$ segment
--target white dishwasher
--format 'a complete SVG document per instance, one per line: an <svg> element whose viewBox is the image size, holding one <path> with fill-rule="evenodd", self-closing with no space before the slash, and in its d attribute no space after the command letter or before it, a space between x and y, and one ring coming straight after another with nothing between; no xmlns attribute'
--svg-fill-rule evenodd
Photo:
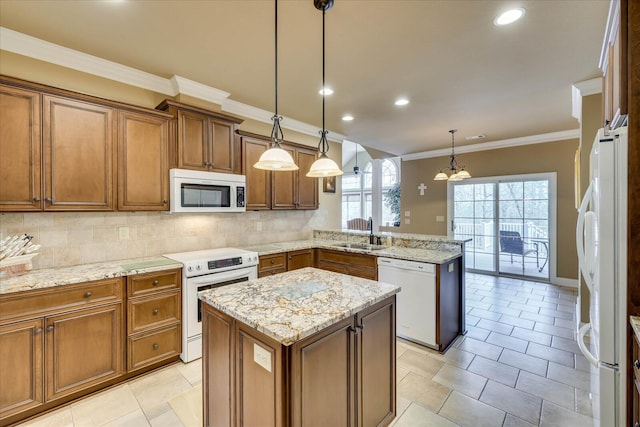
<svg viewBox="0 0 640 427"><path fill-rule="evenodd" d="M403 338L438 349L438 345L436 341L436 265L434 264L378 257L378 280L400 286L401 290L396 297L397 306L396 311L396 319L397 335Z"/></svg>

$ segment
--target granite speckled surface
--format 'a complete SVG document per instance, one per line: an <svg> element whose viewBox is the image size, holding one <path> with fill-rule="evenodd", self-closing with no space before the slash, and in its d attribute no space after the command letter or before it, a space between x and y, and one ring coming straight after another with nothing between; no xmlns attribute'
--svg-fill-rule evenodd
<svg viewBox="0 0 640 427"><path fill-rule="evenodd" d="M205 291L199 293L199 298L213 307L250 326L285 345L290 345L356 313L399 292L400 286L355 277L308 267L255 280L230 285Z"/></svg>
<svg viewBox="0 0 640 427"><path fill-rule="evenodd" d="M37 289L47 288L91 281L166 270L178 268L182 268L182 264L164 257L158 256L135 259L88 264L66 267L35 270L25 274L8 278L0 278L0 295Z"/></svg>
<svg viewBox="0 0 640 427"><path fill-rule="evenodd" d="M630 316L630 322L632 326L632 328L638 341L640 341L640 317L634 316Z"/></svg>

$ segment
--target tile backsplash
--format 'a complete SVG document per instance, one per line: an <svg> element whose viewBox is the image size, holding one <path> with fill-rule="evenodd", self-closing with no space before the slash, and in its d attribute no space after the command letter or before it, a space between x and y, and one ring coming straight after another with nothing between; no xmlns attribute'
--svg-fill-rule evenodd
<svg viewBox="0 0 640 427"><path fill-rule="evenodd" d="M167 253L225 247L236 247L311 238L314 228L325 228L327 215L321 210L304 211L256 211L241 213L201 214L170 214L154 212L113 212L93 213L89 212L23 213L0 213L0 237L25 233L34 236L33 243L42 245L33 261L34 269L67 266L88 263L161 255Z"/></svg>

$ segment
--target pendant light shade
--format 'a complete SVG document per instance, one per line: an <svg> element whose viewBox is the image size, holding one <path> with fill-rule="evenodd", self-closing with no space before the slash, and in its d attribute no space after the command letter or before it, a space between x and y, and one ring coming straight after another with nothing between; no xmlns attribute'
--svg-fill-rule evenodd
<svg viewBox="0 0 640 427"><path fill-rule="evenodd" d="M284 141L284 136L280 124L282 117L278 113L278 66L277 57L278 40L277 36L278 12L278 2L275 0L275 79L275 115L270 119L274 122L271 134L272 147L265 151L260 157L257 163L253 165L254 168L274 171L290 171L299 169L292 157L288 152L281 148L280 144Z"/></svg>
<svg viewBox="0 0 640 427"><path fill-rule="evenodd" d="M446 169L452 173L449 177L443 170L439 171L434 178L434 181L460 181L464 179L471 178L470 173L464 169L464 166L460 167L459 171L454 150L454 134L458 131L455 129L449 131L451 134L452 141L451 146L450 164L448 169Z"/></svg>
<svg viewBox="0 0 640 427"><path fill-rule="evenodd" d="M322 92L322 129L320 132L320 140L318 146L320 154L319 158L313 163L309 171L306 175L308 177L321 177L338 176L344 173L332 159L328 158L327 153L330 147L326 137L328 132L325 127L325 91ZM317 9L322 11L322 87L325 88L325 12L333 6L333 0L314 0L314 5Z"/></svg>

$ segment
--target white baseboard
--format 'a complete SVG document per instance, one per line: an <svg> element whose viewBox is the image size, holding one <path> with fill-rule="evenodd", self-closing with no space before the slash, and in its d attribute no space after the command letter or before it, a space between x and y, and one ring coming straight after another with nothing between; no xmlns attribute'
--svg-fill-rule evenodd
<svg viewBox="0 0 640 427"><path fill-rule="evenodd" d="M579 283L577 279L572 279L566 278L556 277L551 280L551 283L556 285L569 287L573 288L578 289L578 283Z"/></svg>

